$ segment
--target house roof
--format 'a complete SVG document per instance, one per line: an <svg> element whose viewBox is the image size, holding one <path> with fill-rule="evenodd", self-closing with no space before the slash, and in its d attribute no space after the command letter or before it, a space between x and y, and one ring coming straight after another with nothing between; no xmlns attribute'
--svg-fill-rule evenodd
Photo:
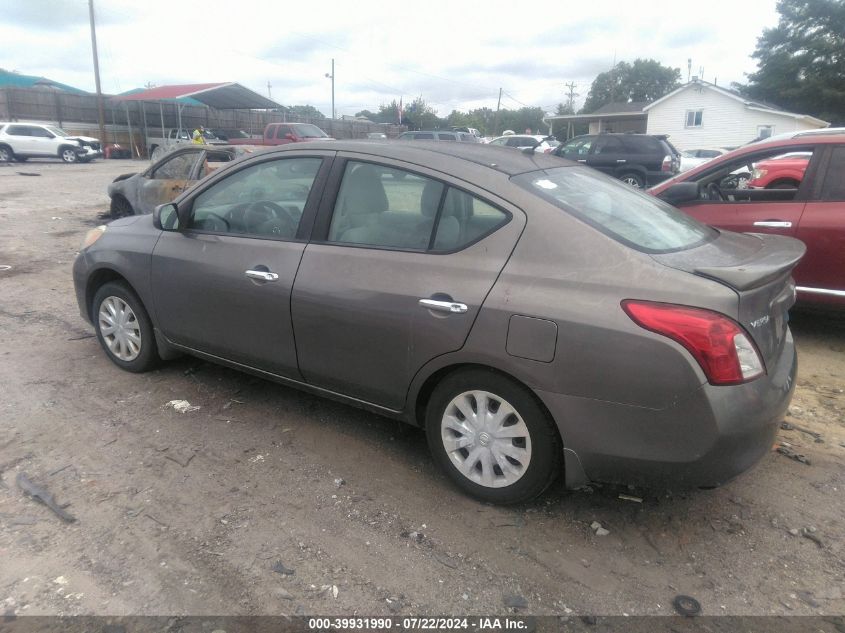
<svg viewBox="0 0 845 633"><path fill-rule="evenodd" d="M188 97L192 98L216 109L270 109L281 108L281 105L235 82L191 84L162 86L114 97L118 101L152 101L177 100Z"/></svg>
<svg viewBox="0 0 845 633"><path fill-rule="evenodd" d="M637 102L614 102L606 104L589 114L597 115L600 114L633 114L642 113L644 109L650 102L648 101L641 101Z"/></svg>
<svg viewBox="0 0 845 633"><path fill-rule="evenodd" d="M46 77L27 75L0 69L0 87L37 88L41 87L59 90L65 92L76 94L85 95L90 93L66 84L54 81Z"/></svg>
<svg viewBox="0 0 845 633"><path fill-rule="evenodd" d="M825 127L829 126L829 122L807 115L799 114L786 111L776 105L757 100L750 99L733 90L728 89L699 79L693 79L693 80L651 103L643 108L645 112L685 90L694 86L704 87L742 103L749 109L757 110L808 121L821 127Z"/></svg>

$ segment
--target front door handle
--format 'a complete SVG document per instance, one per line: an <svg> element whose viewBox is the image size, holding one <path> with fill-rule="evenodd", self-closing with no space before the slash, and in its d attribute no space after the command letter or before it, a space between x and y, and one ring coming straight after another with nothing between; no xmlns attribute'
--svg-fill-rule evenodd
<svg viewBox="0 0 845 633"><path fill-rule="evenodd" d="M792 222L786 221L768 220L770 221L757 221L752 224L755 226L773 228L792 228Z"/></svg>
<svg viewBox="0 0 845 633"><path fill-rule="evenodd" d="M460 314L468 312L468 306L462 303L451 301L443 301L431 299L420 299L419 304L433 311Z"/></svg>
<svg viewBox="0 0 845 633"><path fill-rule="evenodd" d="M279 276L277 273L265 271L257 270L248 270L244 272L248 278L269 282L273 282L278 280Z"/></svg>

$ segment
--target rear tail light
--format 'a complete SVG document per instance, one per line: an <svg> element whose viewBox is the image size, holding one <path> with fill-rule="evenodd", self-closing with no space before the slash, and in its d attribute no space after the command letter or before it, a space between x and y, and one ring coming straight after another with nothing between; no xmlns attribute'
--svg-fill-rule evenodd
<svg viewBox="0 0 845 633"><path fill-rule="evenodd" d="M621 305L631 319L641 327L674 340L686 348L700 365L711 385L732 385L747 382L763 374L764 367L756 347L739 324L722 314L705 309L669 304L629 300L624 300Z"/></svg>
<svg viewBox="0 0 845 633"><path fill-rule="evenodd" d="M673 160L671 155L666 155L663 160L661 167L661 171L666 172L673 172Z"/></svg>

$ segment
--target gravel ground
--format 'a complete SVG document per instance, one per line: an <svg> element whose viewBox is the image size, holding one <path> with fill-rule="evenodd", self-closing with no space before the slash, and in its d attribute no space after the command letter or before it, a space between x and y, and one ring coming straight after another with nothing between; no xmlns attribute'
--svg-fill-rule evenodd
<svg viewBox="0 0 845 633"><path fill-rule="evenodd" d="M509 509L485 505L459 494L433 465L420 430L187 357L143 376L122 372L107 360L77 310L69 269L84 234L108 205L105 187L118 174L142 169L140 161L100 161L86 166L32 161L0 166L0 268L0 305L0 612L20 614L475 614L484 613L633 615L670 614L676 594L696 596L704 614L795 615L845 613L845 502L845 320L809 314L794 314L793 327L800 354L798 386L781 440L807 459L805 464L773 451L755 469L720 489L679 494L600 487L572 493L556 487L534 503ZM69 524L22 494L15 479L22 471L53 494L78 521ZM201 408L182 414L164 405L177 398ZM590 526L595 521L610 532L599 537ZM641 502L621 499L620 492L643 498Z"/></svg>

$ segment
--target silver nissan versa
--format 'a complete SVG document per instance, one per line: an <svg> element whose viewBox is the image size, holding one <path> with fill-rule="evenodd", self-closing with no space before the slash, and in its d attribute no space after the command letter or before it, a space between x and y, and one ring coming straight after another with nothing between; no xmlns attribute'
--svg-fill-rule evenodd
<svg viewBox="0 0 845 633"><path fill-rule="evenodd" d="M793 238L723 232L703 225L661 201L585 167L551 156L479 144L409 143L339 141L332 144L293 144L230 163L151 215L122 218L90 232L74 264L75 289L82 316L93 324L105 354L120 368L139 373L183 352L425 427L434 458L462 489L480 499L501 503L520 502L540 494L561 472L570 488L596 481L714 487L748 469L767 453L794 389L797 356L787 322L796 291L790 275L805 247Z"/></svg>

